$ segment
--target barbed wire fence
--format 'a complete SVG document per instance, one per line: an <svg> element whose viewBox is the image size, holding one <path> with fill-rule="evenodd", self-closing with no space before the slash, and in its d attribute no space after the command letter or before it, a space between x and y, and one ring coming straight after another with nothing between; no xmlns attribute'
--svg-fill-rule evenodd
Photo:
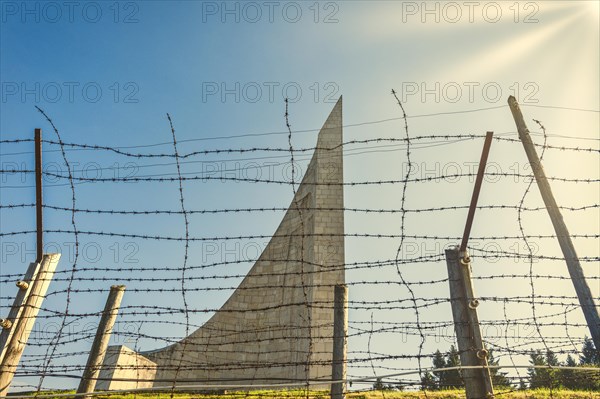
<svg viewBox="0 0 600 399"><path fill-rule="evenodd" d="M149 350L175 344L203 325L235 289L247 289L260 296L282 286L237 287L273 235L264 226L274 226L291 201L272 205L271 198L287 198L296 192L297 180L317 146L295 147L286 102L286 131L275 133L288 138L277 145L183 150L194 142L177 140L170 114L168 118L171 139L172 152L144 152L134 149L63 141L54 122L40 109L58 139L43 139L50 162L43 171L46 193L45 252L64 253L16 372L13 389L40 392L53 389L73 389L81 377L101 313L102 303L112 284L127 284L127 292L112 334L112 343L131 345L134 350ZM326 210L343 210L347 216L346 263L330 267L346 270L346 284L349 288L348 383L353 390L370 389L375 385L419 390L437 350L447 353L456 341L450 307L444 249L457 244L476 171L455 161L459 152L447 151L454 144L479 146L484 134L412 134L403 108L400 128L390 136L344 141L345 161L354 156L371 156L396 168L373 167L340 183L301 183L343 185L350 205ZM493 167L486 168L482 203L477 206L478 221L468 249L473 261L473 280L478 292L480 325L486 347L493 350L494 357L512 385L501 389L496 396L531 383L531 375L522 370L545 367L528 363L532 354L551 351L564 363L565 356L582 357L587 327L542 202L533 195L531 170L514 155L522 151L515 131L494 136ZM4 162L0 171L4 193L0 206L3 217L0 311L5 315L11 308L14 283L22 279L36 230L26 227L34 204L26 200L35 170L26 166L33 138L1 140L3 155L19 159ZM588 221L599 220L598 170L564 169L548 178L559 191L570 191L558 203L571 223L573 241L582 249L579 257L596 298L600 295L599 228ZM547 156L598 163L600 140L594 139L592 146L559 145L551 142L578 139L555 135L540 124L543 142L534 144ZM307 283L306 274L322 272L317 268L303 267L299 277L305 294L303 301L278 305L332 309L332 302L308 301L306 290L324 285ZM181 357L174 368L175 376L206 367ZM312 341L312 330L290 325L285 333ZM273 367L241 361L220 367L227 370ZM266 326L257 326L243 342L251 349ZM198 388L209 383L230 386L232 381L182 380ZM312 343L293 366L308 368ZM215 351L184 340L186 351ZM307 373L296 385L306 388L323 382L310 380ZM268 309L262 308L237 312L239 318ZM600 374L581 367L587 378L600 379ZM313 209L293 201L298 214ZM304 229L284 237L311 237ZM255 135L238 135L235 139L255 139ZM241 381L238 388L251 387L249 381ZM368 122L355 127L369 129ZM150 164L160 158L169 162ZM189 171L200 164L202 171Z"/></svg>

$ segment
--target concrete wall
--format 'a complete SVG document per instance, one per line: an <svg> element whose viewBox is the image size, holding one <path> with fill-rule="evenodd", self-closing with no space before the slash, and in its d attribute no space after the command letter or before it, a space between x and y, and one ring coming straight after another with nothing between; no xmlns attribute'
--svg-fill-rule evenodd
<svg viewBox="0 0 600 399"><path fill-rule="evenodd" d="M160 350L143 353L146 358L157 364L155 387L163 386L201 384L241 384L245 385L290 384L312 379L331 379L334 285L345 283L344 270L344 241L343 186L336 183L343 183L342 134L342 101L340 97L318 136L317 147L293 201L267 247L236 290L218 312L202 327L180 342Z"/></svg>
<svg viewBox="0 0 600 399"><path fill-rule="evenodd" d="M99 374L95 390L111 390L124 389L149 388L153 386L156 373L157 365L143 356L124 346L110 346L107 350L102 368Z"/></svg>

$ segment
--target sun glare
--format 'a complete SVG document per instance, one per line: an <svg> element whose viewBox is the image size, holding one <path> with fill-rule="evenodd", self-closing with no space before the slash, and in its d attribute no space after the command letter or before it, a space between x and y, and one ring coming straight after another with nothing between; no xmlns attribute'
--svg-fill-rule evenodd
<svg viewBox="0 0 600 399"><path fill-rule="evenodd" d="M587 1L587 6L589 10L591 15L597 23L600 21L600 1Z"/></svg>

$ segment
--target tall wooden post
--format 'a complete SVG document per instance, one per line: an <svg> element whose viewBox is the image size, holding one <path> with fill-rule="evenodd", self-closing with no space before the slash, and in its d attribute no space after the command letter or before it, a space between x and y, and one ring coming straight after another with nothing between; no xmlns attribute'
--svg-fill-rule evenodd
<svg viewBox="0 0 600 399"><path fill-rule="evenodd" d="M476 309L479 303L475 296L471 282L470 262L467 253L461 254L459 247L445 250L449 280L451 304L455 330L460 356L461 364L465 366L481 366L481 369L471 368L463 369L462 374L465 384L467 399L480 399L493 397L493 387L487 361L488 353L484 346Z"/></svg>
<svg viewBox="0 0 600 399"><path fill-rule="evenodd" d="M346 285L336 285L334 288L334 315L333 338L332 376L332 381L338 381L331 384L331 399L343 399L345 396L345 388L346 368L347 352L346 348L348 329L348 310L347 303L348 289Z"/></svg>
<svg viewBox="0 0 600 399"><path fill-rule="evenodd" d="M600 354L600 317L590 289L587 283L579 260L568 230L554 197L542 165L530 136L520 108L514 96L510 96L508 101L520 138L533 171L539 189L552 223L567 265L568 270L576 292L596 349Z"/></svg>
<svg viewBox="0 0 600 399"><path fill-rule="evenodd" d="M105 357L112 331L118 312L123 295L126 287L123 285L115 285L110 287L110 292L103 311L101 320L98 326L96 335L91 348L86 366L78 388L76 393L89 393L94 391L99 373Z"/></svg>
<svg viewBox="0 0 600 399"><path fill-rule="evenodd" d="M7 345L5 353L0 364L0 396L6 396L14 375L15 371L17 367L42 304L60 258L60 254L44 254L37 277L33 283L30 294L27 297L11 338Z"/></svg>
<svg viewBox="0 0 600 399"><path fill-rule="evenodd" d="M30 293L34 282L38 273L40 264L36 262L31 262L23 279L17 282L18 291L12 306L7 317L0 320L0 325L2 326L2 330L0 333L0 365L5 354L9 342L15 330L17 322L20 318L23 309L23 305Z"/></svg>

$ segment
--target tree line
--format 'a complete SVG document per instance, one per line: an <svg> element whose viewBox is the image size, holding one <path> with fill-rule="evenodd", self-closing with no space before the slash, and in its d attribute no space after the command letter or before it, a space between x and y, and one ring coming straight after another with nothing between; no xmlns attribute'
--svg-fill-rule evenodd
<svg viewBox="0 0 600 399"><path fill-rule="evenodd" d="M583 342L582 349L577 359L569 354L564 362L559 361L557 355L551 350L544 351L537 350L529 354L529 362L531 366L527 371L527 379L522 379L512 382L507 373L502 371L499 367L489 368L494 388L516 389L536 389L540 388L594 391L600 392L600 351L596 350L592 339L585 337ZM433 370L422 375L421 382L421 389L432 391L448 389L464 389L464 381L462 377L460 368L461 364L459 352L453 344L445 354L437 350L432 357ZM403 383L385 384L379 377L372 387L376 390L404 390ZM488 365L493 366L499 366L499 361L494 356L493 350L488 351ZM442 370L447 368L455 368L450 370ZM598 370L588 370L593 367ZM577 368L586 368L581 370Z"/></svg>
<svg viewBox="0 0 600 399"><path fill-rule="evenodd" d="M551 350L545 351L537 350L530 354L529 362L531 366L544 366L559 367L563 366L575 368L598 368L598 371L568 369L532 367L527 370L528 379L522 379L515 384L500 368L491 368L490 373L494 387L503 388L514 388L529 389L544 388L600 391L600 353L595 347L591 338L585 337L580 354L577 359L569 354L564 362L559 361L557 355ZM446 368L461 367L460 354L453 344L446 353L441 353L438 349L432 357L433 372L426 372L421 379L421 390L436 390L465 388L460 369L435 371ZM494 356L493 350L489 350L488 362L489 366L498 366L499 362Z"/></svg>
<svg viewBox="0 0 600 399"><path fill-rule="evenodd" d="M421 379L421 388L424 390L438 390L464 388L464 383L460 369L436 371L438 369L457 367L461 367L460 354L453 344L447 353L443 354L438 350L434 353L432 360L434 370L431 372L426 372ZM502 372L500 368L491 368L490 373L494 387L507 387L511 385L510 381L506 373ZM498 366L499 362L494 356L493 350L489 350L488 355L488 365L493 366Z"/></svg>
<svg viewBox="0 0 600 399"><path fill-rule="evenodd" d="M551 366L555 367L562 366L578 368L584 367L598 368L598 371L563 369L541 368L532 368L528 369L528 385L522 380L519 386L533 388L564 388L576 390L585 390L600 391L600 353L595 348L592 339L585 337L581 353L577 361L573 356L569 354L564 362L560 362L554 351L549 350L545 352L538 350L530 355L530 364L534 366Z"/></svg>

